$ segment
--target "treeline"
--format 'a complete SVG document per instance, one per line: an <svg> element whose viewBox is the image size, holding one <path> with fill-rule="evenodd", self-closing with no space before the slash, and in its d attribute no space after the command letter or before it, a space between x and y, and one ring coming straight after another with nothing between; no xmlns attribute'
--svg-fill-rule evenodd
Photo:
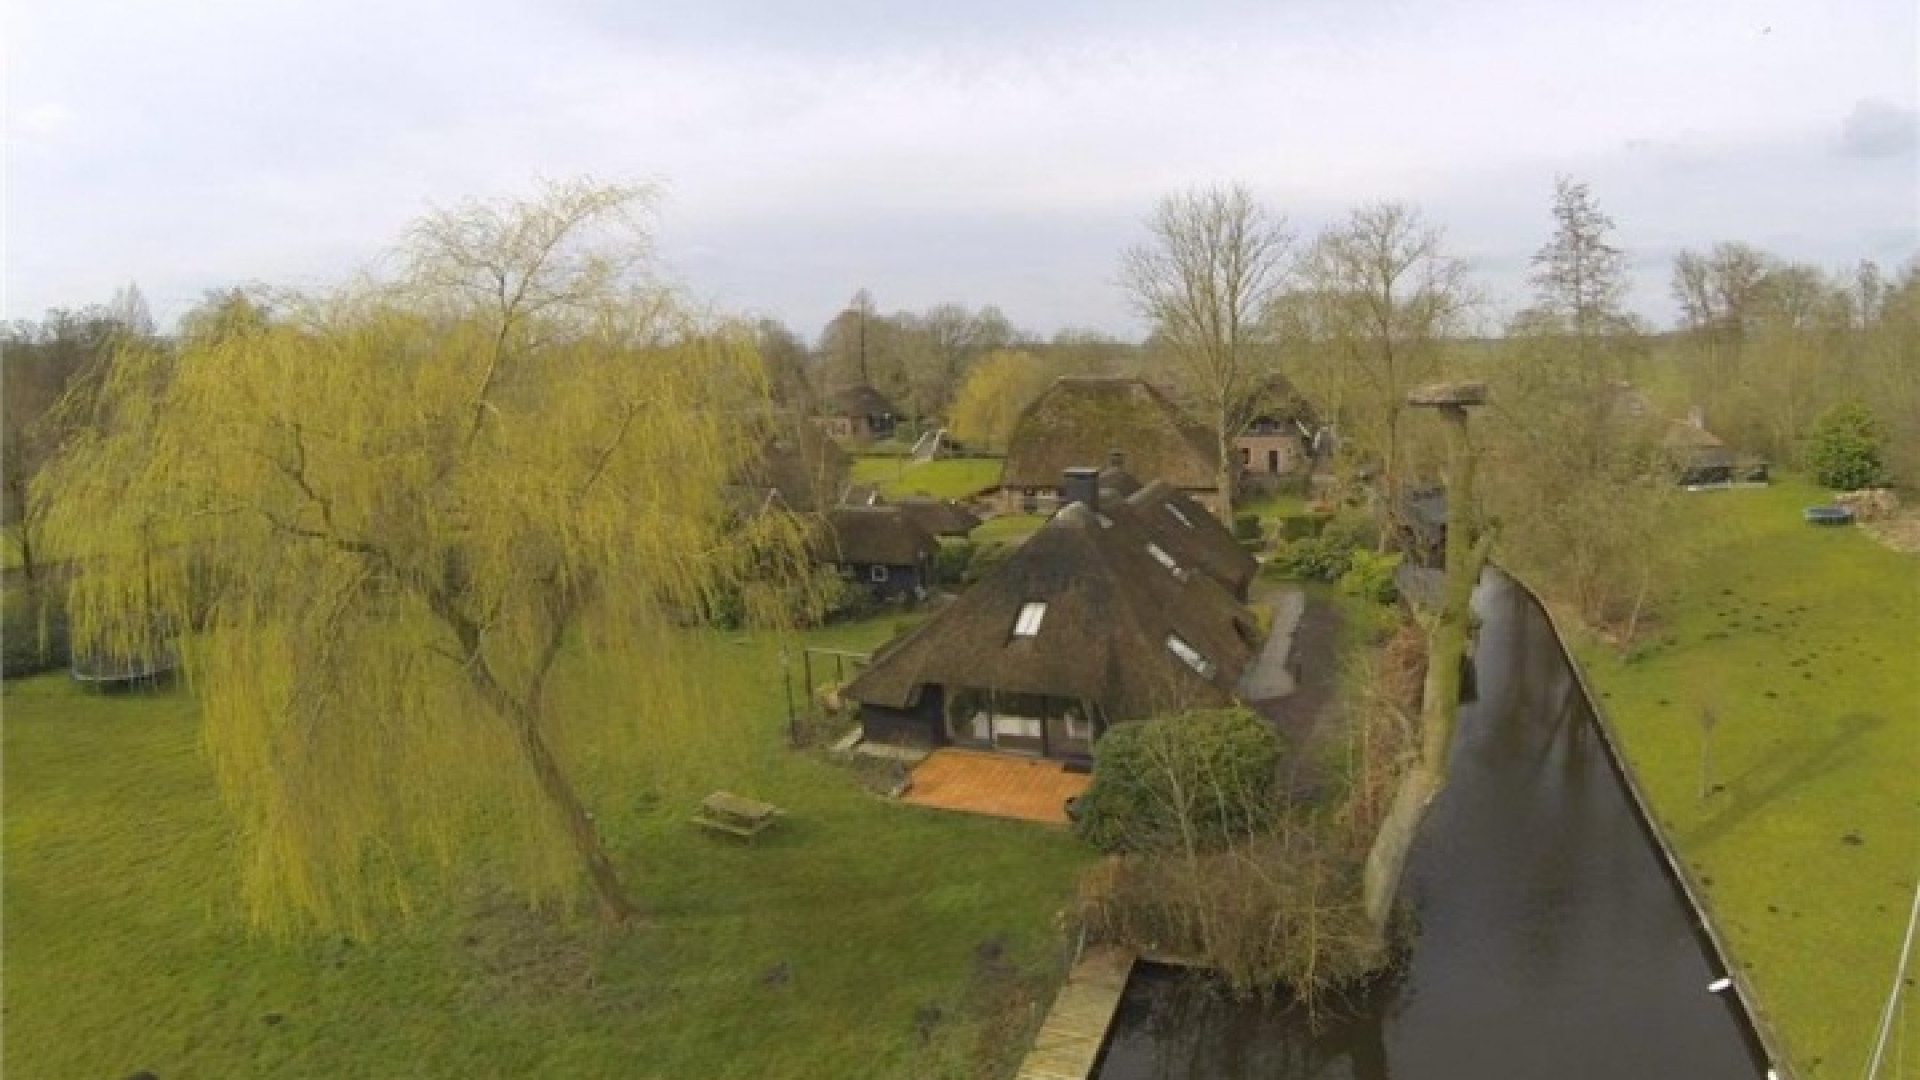
<svg viewBox="0 0 1920 1080"><path fill-rule="evenodd" d="M1646 552L1671 480L1658 459L1663 426L1694 411L1728 445L1788 469L1804 468L1816 420L1845 405L1884 452L1880 480L1920 486L1920 262L1829 271L1733 242L1677 256L1670 275L1678 322L1656 328L1625 307L1627 253L1615 244L1613 224L1586 185L1563 179L1544 215L1526 305L1491 337L1476 337L1489 299L1439 227L1408 203L1364 205L1312 236L1301 236L1238 184L1169 196L1147 218L1148 241L1121 255L1119 282L1151 331L1143 344L1072 328L1044 340L994 307L953 302L889 313L863 288L809 340L779 320L761 319L750 327L776 401L796 415L832 410L844 389L868 384L887 398L900 418L937 421L973 447L1002 449L1022 409L1061 374L1140 374L1166 385L1227 445L1277 373L1288 377L1337 435L1336 495L1365 500L1391 525L1408 489L1438 481L1439 433L1404 404L1408 390L1432 379L1466 377L1488 381L1494 397L1476 429L1489 461L1486 513L1503 520L1503 557L1530 565L1598 621L1633 623L1639 596L1659 590ZM4 521L15 562L35 566L32 511L25 496L35 471L85 419L87 378L120 341L155 340L155 326L135 288L108 303L5 327ZM183 319L176 339L219 334L273 314L257 292L214 292Z"/></svg>

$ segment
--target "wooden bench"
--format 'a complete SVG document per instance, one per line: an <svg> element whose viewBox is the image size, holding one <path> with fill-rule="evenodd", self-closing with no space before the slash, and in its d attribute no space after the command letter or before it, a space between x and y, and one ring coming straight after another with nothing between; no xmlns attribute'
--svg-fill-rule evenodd
<svg viewBox="0 0 1920 1080"><path fill-rule="evenodd" d="M714 792L704 798L697 813L691 820L702 827L751 839L771 825L784 811L771 804L739 796L726 792Z"/></svg>

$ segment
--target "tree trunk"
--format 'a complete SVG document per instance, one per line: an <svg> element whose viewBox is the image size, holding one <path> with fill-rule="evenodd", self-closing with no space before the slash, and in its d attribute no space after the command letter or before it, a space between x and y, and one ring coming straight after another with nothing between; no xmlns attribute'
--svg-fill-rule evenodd
<svg viewBox="0 0 1920 1080"><path fill-rule="evenodd" d="M1228 416L1223 412L1220 417L1218 441L1219 445L1219 463L1217 482L1219 488L1220 506L1217 516L1230 530L1233 524L1234 502L1237 486L1235 480L1238 469L1235 440L1235 434L1230 428Z"/></svg>
<svg viewBox="0 0 1920 1080"><path fill-rule="evenodd" d="M592 818L586 811L573 787L558 764L532 716L522 708L512 720L517 741L550 804L558 815L589 874L602 920L611 923L626 922L637 914L637 909L627 897L623 885L602 844Z"/></svg>
<svg viewBox="0 0 1920 1080"><path fill-rule="evenodd" d="M623 923L637 914L600 840L595 825L541 733L538 707L546 674L550 670L564 636L565 616L557 617L551 635L537 663L526 700L517 699L504 688L481 654L481 634L478 625L458 611L446 589L427 589L425 595L429 605L453 631L469 658L464 666L469 682L511 731L547 799L588 871L603 922Z"/></svg>

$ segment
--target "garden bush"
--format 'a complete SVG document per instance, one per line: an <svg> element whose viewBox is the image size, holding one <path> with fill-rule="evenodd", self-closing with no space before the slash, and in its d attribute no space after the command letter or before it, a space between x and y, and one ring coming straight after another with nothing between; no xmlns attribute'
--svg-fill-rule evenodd
<svg viewBox="0 0 1920 1080"><path fill-rule="evenodd" d="M1267 564L1269 576L1290 580L1332 583L1338 581L1349 569L1354 548L1347 540L1335 534L1301 539L1279 545Z"/></svg>
<svg viewBox="0 0 1920 1080"><path fill-rule="evenodd" d="M1276 770L1283 747L1265 720L1243 707L1171 714L1113 728L1097 743L1092 783L1076 805L1076 829L1081 837L1104 851L1154 851L1191 841L1200 850L1215 851L1272 823L1276 814Z"/></svg>
<svg viewBox="0 0 1920 1080"><path fill-rule="evenodd" d="M1390 604L1399 598L1394 574L1403 559L1399 553L1377 553L1355 549L1351 553L1349 567L1339 580L1339 585L1343 592L1381 604Z"/></svg>
<svg viewBox="0 0 1920 1080"><path fill-rule="evenodd" d="M943 585L964 582L969 567L976 553L976 545L967 539L941 539L934 567L935 581Z"/></svg>
<svg viewBox="0 0 1920 1080"><path fill-rule="evenodd" d="M962 583L969 585L974 584L993 572L1011 553L1015 545L996 542L976 544L961 579Z"/></svg>
<svg viewBox="0 0 1920 1080"><path fill-rule="evenodd" d="M1875 486L1886 482L1884 460L1887 438L1885 427L1866 407L1856 402L1845 402L1829 408L1814 422L1807 449L1807 465L1818 483L1837 490L1853 490Z"/></svg>
<svg viewBox="0 0 1920 1080"><path fill-rule="evenodd" d="M1262 529L1259 515L1255 513L1243 513L1234 514L1232 533L1235 539L1240 541L1259 540L1262 536Z"/></svg>

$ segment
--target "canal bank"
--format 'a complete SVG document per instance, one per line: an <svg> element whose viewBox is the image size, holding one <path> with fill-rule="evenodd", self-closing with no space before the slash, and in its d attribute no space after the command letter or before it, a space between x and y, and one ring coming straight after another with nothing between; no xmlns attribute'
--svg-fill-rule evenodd
<svg viewBox="0 0 1920 1080"><path fill-rule="evenodd" d="M1335 1008L1315 1028L1297 1008L1230 1003L1195 987L1192 979L1149 969L1128 985L1099 1074L1109 1080L1185 1077L1447 1078L1458 1077L1765 1077L1766 1053L1737 996L1710 991L1725 971L1612 756L1606 737L1552 625L1528 592L1492 573L1475 597L1482 623L1477 654L1477 698L1462 708L1450 785L1435 801L1416 841L1401 893L1416 922L1411 954L1398 976Z"/></svg>

